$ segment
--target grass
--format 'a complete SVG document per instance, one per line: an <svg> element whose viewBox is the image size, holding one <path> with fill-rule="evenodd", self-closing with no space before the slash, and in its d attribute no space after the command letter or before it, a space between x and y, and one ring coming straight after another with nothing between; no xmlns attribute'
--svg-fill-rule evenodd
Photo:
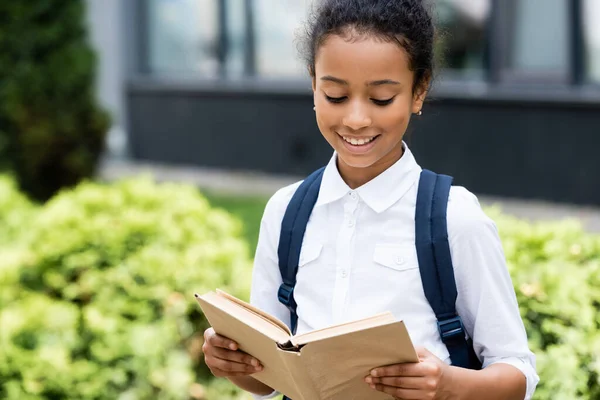
<svg viewBox="0 0 600 400"><path fill-rule="evenodd" d="M243 222L244 236L248 243L252 252L256 249L261 219L268 199L267 197L245 196L239 196L203 191L202 193L209 201L213 206L224 209L239 218Z"/></svg>

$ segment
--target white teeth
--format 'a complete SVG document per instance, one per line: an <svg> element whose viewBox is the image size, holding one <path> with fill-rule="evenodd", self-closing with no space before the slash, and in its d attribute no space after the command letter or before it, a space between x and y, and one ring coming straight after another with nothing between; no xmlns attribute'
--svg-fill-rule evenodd
<svg viewBox="0 0 600 400"><path fill-rule="evenodd" d="M356 145L358 146L367 144L373 140L375 138L364 139L360 139L343 137L343 139L347 142L353 144L351 145Z"/></svg>

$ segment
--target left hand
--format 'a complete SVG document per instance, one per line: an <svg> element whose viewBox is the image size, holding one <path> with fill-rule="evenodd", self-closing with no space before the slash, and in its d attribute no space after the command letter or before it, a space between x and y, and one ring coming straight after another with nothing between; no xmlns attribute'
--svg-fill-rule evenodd
<svg viewBox="0 0 600 400"><path fill-rule="evenodd" d="M373 389L392 395L397 399L406 400L410 399L421 400L444 400L450 398L451 368L445 363L426 349L424 348L417 348L417 353L420 359L420 363L411 363L399 364L376 368L371 371L371 375L366 377L365 380Z"/></svg>

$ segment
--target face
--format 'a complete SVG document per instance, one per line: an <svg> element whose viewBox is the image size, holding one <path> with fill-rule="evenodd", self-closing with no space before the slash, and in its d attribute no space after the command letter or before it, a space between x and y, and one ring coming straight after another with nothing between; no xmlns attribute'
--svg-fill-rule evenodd
<svg viewBox="0 0 600 400"><path fill-rule="evenodd" d="M389 42L368 36L350 39L336 35L328 38L318 50L315 61L315 75L313 79L314 102L318 127L325 138L338 154L338 168L345 181L360 181L359 185L378 175L398 160L402 155L402 141L412 114L421 111L425 93L421 91L413 92L413 83L414 73L410 70L408 53L395 42Z"/></svg>

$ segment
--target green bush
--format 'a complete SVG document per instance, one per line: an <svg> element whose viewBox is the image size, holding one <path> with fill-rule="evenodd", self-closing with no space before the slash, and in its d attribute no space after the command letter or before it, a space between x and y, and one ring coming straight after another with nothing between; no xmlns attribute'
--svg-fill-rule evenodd
<svg viewBox="0 0 600 400"><path fill-rule="evenodd" d="M82 179L93 175L99 157L102 153L109 124L109 117L97 104L95 96L96 57L86 39L84 0L60 0L22 1L0 1L0 16L4 16L0 25L0 121L0 160L6 161L4 167L15 170L20 187L35 199L46 200L63 187L73 186Z"/></svg>
<svg viewBox="0 0 600 400"><path fill-rule="evenodd" d="M223 379L212 380L201 358L202 332L207 325L191 295L219 287L247 300L251 267L248 246L241 237L244 230L251 242L259 228L262 200L248 199L248 203L212 195L211 200L243 218L247 225L243 230L239 220L213 207L192 187L169 184L158 185L147 179L135 179L108 185L86 183L62 193L41 207L32 205L16 190L10 179L0 178L0 366L0 399L175 399L244 400L252 398ZM497 222L531 346L536 355L541 378L535 400L600 399L600 236L585 233L579 224L570 222L548 222L532 224L503 214L497 209L485 210Z"/></svg>
<svg viewBox="0 0 600 400"><path fill-rule="evenodd" d="M0 175L0 249L5 245L20 238L28 229L30 221L35 211L35 206L18 189L13 179L10 176Z"/></svg>
<svg viewBox="0 0 600 400"><path fill-rule="evenodd" d="M579 223L573 221L530 223L500 214L496 208L487 212L498 224L512 278L532 350L537 355L537 367L541 380L536 393L535 399L569 400L580 399L600 399L600 236L585 233Z"/></svg>
<svg viewBox="0 0 600 400"><path fill-rule="evenodd" d="M170 184L155 185L150 179L136 179L109 185L82 183L74 190L61 193L42 207L27 224L30 231L17 243L3 245L0 267L0 398L9 400L48 399L175 399L202 398L202 393L211 393L211 386L203 387L197 383L206 383L209 373L201 359L202 333L208 325L192 295L219 287L243 298L248 298L250 259L247 245L241 238L241 223L224 212L213 208L193 187ZM222 398L233 398L241 392L229 388L231 396Z"/></svg>

